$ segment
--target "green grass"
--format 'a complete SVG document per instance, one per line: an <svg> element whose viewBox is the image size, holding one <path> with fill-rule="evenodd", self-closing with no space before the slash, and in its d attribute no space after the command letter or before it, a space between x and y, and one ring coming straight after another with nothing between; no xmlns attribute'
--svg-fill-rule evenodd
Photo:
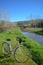
<svg viewBox="0 0 43 65"><path fill-rule="evenodd" d="M14 58L13 55L2 64L5 65L20 65L18 64L23 65L37 65L37 63L40 62L40 65L43 65L43 51L39 51L42 50L43 50L43 46L40 45L40 44L33 40L24 36L21 32L19 28L16 28L12 29L8 31L1 33L0 34L0 60L5 57L2 51L2 43L3 39L4 41L8 38L12 38L11 39L12 48L14 49L18 46L17 45L16 37L18 36L22 38L22 39L26 41L22 43L22 44L28 48L28 51L30 48L31 58L26 62L21 64L15 61L14 62ZM35 61L35 59L36 59L36 60ZM37 61L38 61L39 62L37 62ZM35 62L36 62L36 63L35 64Z"/></svg>
<svg viewBox="0 0 43 65"><path fill-rule="evenodd" d="M43 35L43 28L25 28L24 31L31 32L33 32L37 34Z"/></svg>
<svg viewBox="0 0 43 65"><path fill-rule="evenodd" d="M27 28L28 31L30 31L34 32L42 30L42 28Z"/></svg>
<svg viewBox="0 0 43 65"><path fill-rule="evenodd" d="M43 35L43 29L39 31L34 32L37 34Z"/></svg>

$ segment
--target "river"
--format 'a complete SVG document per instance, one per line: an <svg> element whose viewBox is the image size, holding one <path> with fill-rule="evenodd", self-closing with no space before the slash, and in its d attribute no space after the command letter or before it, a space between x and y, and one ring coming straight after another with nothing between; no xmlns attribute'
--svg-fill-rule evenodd
<svg viewBox="0 0 43 65"><path fill-rule="evenodd" d="M39 35L35 33L25 32L21 32L28 37L33 38L31 39L35 40L42 45L43 45L43 36L41 35Z"/></svg>

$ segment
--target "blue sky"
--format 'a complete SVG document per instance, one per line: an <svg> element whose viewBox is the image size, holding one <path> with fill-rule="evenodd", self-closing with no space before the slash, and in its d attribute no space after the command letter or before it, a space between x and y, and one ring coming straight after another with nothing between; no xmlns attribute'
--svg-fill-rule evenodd
<svg viewBox="0 0 43 65"><path fill-rule="evenodd" d="M0 7L4 13L4 10L8 10L9 14L9 20L12 21L18 21L27 20L32 18L39 17L43 18L43 0L0 0Z"/></svg>

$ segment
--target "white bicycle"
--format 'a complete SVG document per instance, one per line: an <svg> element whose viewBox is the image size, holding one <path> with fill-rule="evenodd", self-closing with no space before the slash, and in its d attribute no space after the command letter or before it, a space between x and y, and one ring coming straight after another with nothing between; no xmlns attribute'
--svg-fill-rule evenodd
<svg viewBox="0 0 43 65"><path fill-rule="evenodd" d="M4 54L13 54L16 61L20 63L23 63L27 61L30 57L30 52L29 51L25 46L21 45L18 43L18 45L16 49L12 49L11 47L11 43L8 43L12 40L8 39L7 40L7 41L2 43L2 50Z"/></svg>

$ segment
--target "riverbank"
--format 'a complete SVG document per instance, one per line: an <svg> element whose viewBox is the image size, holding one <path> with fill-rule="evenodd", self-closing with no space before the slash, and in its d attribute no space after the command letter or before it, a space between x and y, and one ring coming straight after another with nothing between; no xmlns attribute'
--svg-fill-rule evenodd
<svg viewBox="0 0 43 65"><path fill-rule="evenodd" d="M34 32L35 33L41 35L43 35L43 30L38 31Z"/></svg>
<svg viewBox="0 0 43 65"><path fill-rule="evenodd" d="M27 61L27 62L20 64L23 65L37 65L38 64L43 65L43 46L42 46L37 42L33 40L30 38L29 38L22 34L21 30L19 28L15 28L10 30L9 31L0 33L0 61L3 56L2 49L2 44L1 44L3 40L7 40L5 39L10 38L11 40L12 47L14 50L17 44L16 37L18 37L18 36L22 38L22 39L25 41L21 43L29 49L27 50L30 50L31 55L30 53L31 57L32 58ZM2 65L9 65L7 64L12 65L10 64L15 65L19 65L19 63L15 61L14 60L13 54L8 60L3 63L6 63ZM7 61L8 61L8 62L7 63ZM10 62L9 63L9 61L10 61Z"/></svg>
<svg viewBox="0 0 43 65"><path fill-rule="evenodd" d="M41 35L43 35L43 28L24 28L23 31L26 32L30 32L35 33Z"/></svg>

